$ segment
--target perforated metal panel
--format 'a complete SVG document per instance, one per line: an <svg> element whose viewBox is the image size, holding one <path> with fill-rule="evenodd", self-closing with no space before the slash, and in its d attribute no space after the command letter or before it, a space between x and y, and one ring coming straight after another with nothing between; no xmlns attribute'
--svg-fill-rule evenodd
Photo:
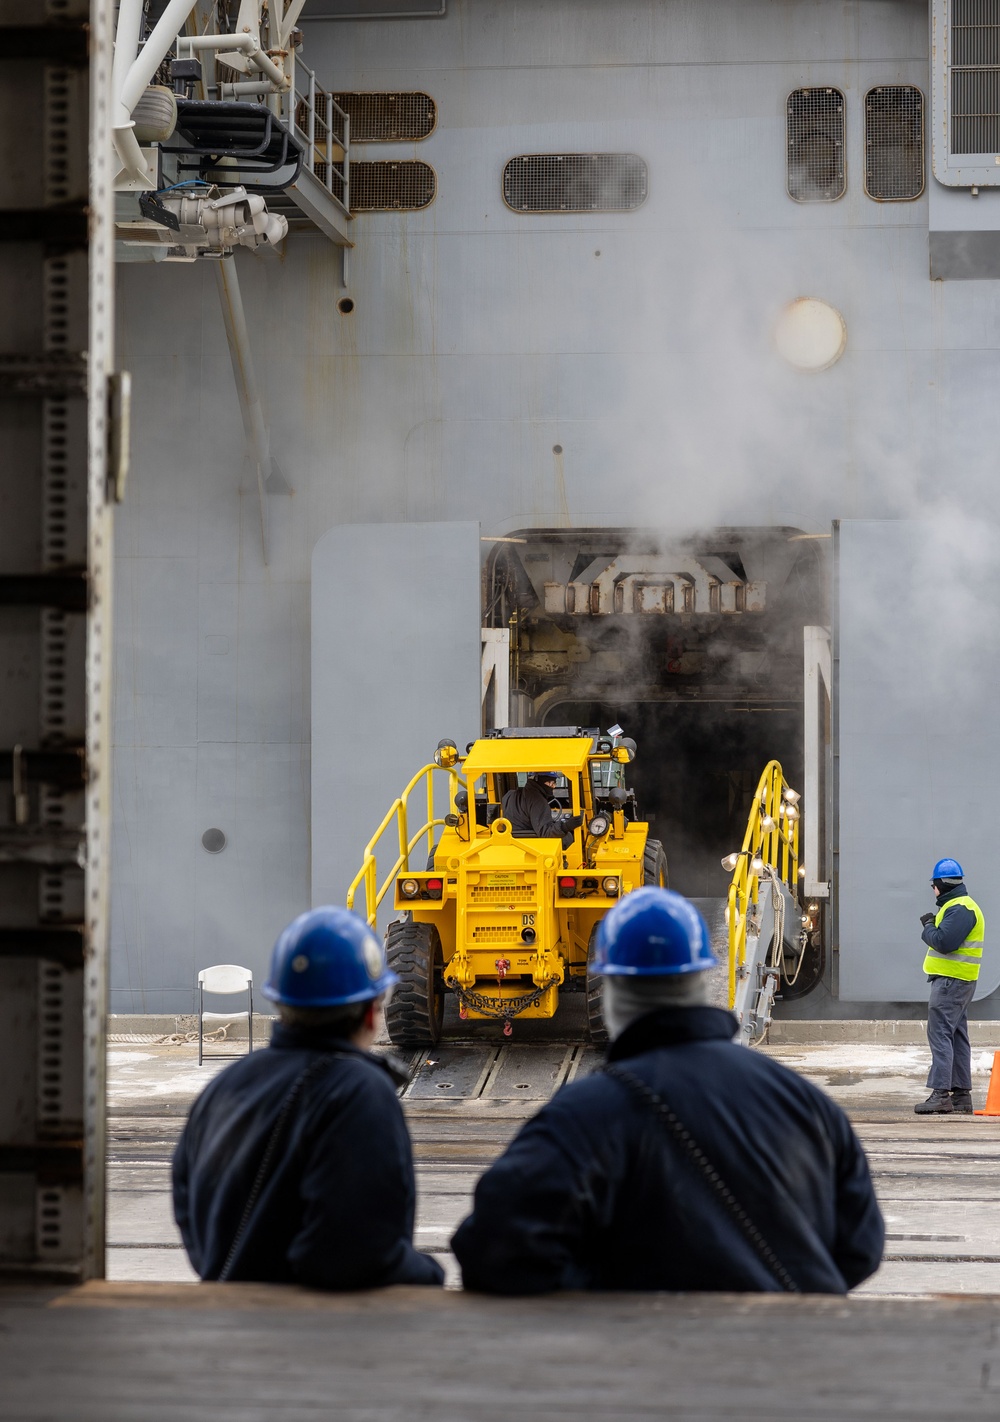
<svg viewBox="0 0 1000 1422"><path fill-rule="evenodd" d="M334 100L350 117L350 134L352 143L375 142L418 141L427 138L435 128L437 119L436 105L431 96L423 92L349 92L334 94Z"/></svg>
<svg viewBox="0 0 1000 1422"><path fill-rule="evenodd" d="M844 95L834 87L794 90L788 97L786 108L787 132L787 192L797 202L825 202L839 200L846 188Z"/></svg>
<svg viewBox="0 0 1000 1422"><path fill-rule="evenodd" d="M646 163L637 155L625 153L521 154L506 163L503 175L503 198L508 207L517 212L551 213L555 212L632 211L645 203L648 190L648 171Z"/></svg>
<svg viewBox="0 0 1000 1422"><path fill-rule="evenodd" d="M867 195L877 201L909 201L921 196L924 184L923 94L911 84L873 87L865 96L865 146L866 162L865 187Z"/></svg>
<svg viewBox="0 0 1000 1422"><path fill-rule="evenodd" d="M1000 0L951 0L951 137L950 150L956 154L1000 153Z"/></svg>
<svg viewBox="0 0 1000 1422"><path fill-rule="evenodd" d="M426 207L433 201L436 194L436 174L429 164L415 160L392 161L350 162L350 208L352 212L418 210Z"/></svg>
<svg viewBox="0 0 1000 1422"><path fill-rule="evenodd" d="M0 169L0 305L5 311L7 349L0 366L0 631L0 971L0 1272L77 1277L103 1272L106 836L108 817L108 620L112 531L108 501L109 379L113 356L113 209L110 110L113 5L110 0L52 0L31 8L33 49L27 59L6 48L11 6L0 17L3 82L21 84L20 164Z"/></svg>

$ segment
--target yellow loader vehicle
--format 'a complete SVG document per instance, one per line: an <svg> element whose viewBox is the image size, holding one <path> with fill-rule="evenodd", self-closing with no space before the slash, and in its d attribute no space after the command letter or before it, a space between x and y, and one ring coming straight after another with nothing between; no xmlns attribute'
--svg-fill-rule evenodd
<svg viewBox="0 0 1000 1422"><path fill-rule="evenodd" d="M565 993L586 993L590 1040L606 1041L598 980L588 981L588 954L598 923L621 896L644 884L667 886L666 853L637 816L634 794L625 784L625 767L635 757L635 742L581 727L498 729L470 745L463 758L452 741L440 742L434 763L449 776L449 812L441 819L434 818L433 763L419 771L380 825L347 897L350 908L363 887L368 920L373 926L380 901L394 885L394 907L405 916L389 925L386 937L387 960L400 978L387 1010L388 1033L396 1046L411 1048L435 1044L441 1036L446 993L455 994L462 1020L500 1020L508 1037L515 1018L553 1018ZM374 847L395 818L399 834L399 857L379 889ZM427 781L428 821L411 836L407 816L408 798L422 781ZM410 862L425 835L430 853L419 871Z"/></svg>

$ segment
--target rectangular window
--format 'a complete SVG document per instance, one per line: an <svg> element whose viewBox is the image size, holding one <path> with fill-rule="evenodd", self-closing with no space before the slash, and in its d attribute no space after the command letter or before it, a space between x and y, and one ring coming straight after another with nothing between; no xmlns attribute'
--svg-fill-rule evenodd
<svg viewBox="0 0 1000 1422"><path fill-rule="evenodd" d="M838 200L845 193L846 183L844 95L833 87L794 90L788 97L786 107L787 192L797 202L826 202Z"/></svg>
<svg viewBox="0 0 1000 1422"><path fill-rule="evenodd" d="M866 163L865 186L867 195L877 201L909 201L921 196L924 184L923 95L919 89L910 85L874 86L865 96L865 153Z"/></svg>
<svg viewBox="0 0 1000 1422"><path fill-rule="evenodd" d="M550 213L631 211L641 206L647 197L648 175L646 162L634 154L591 153L519 155L506 164L503 175L503 198L508 207L518 212Z"/></svg>

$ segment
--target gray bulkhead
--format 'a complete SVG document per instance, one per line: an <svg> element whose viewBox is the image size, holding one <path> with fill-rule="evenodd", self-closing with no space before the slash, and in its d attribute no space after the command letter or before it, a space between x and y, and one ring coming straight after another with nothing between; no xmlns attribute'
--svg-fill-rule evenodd
<svg viewBox="0 0 1000 1422"><path fill-rule="evenodd" d="M659 529L680 536L719 526L829 534L833 520L928 520L939 534L923 556L936 586L972 585L950 633L956 695L982 700L974 591L995 578L996 552L982 529L998 513L993 454L1000 441L1000 295L992 282L928 280L928 199L880 204L864 195L863 95L875 84L912 83L929 95L927 8L923 4L789 0L450 0L441 19L304 23L307 61L334 90L425 90L437 102L438 126L425 142L352 148L353 159L420 158L436 170L437 198L424 211L356 216L345 288L341 253L319 235L292 234L280 256L237 258L273 448L294 493L270 496L267 564L214 281L205 263L120 269L122 363L134 373L136 450L117 530L114 881L111 1006L114 1012L190 1011L196 968L221 960L247 963L260 981L275 933L310 900L310 564L320 539L351 524L479 523L486 538L532 529ZM648 198L635 212L524 214L506 208L500 187L504 165L517 154L633 152L648 164ZM951 839L904 839L900 825L954 785L933 770L941 743L921 738L894 751L897 772L928 788L903 810L880 795L884 843L894 840L892 894L881 895L878 866L863 887L872 915L898 915L883 938L892 955L919 954L914 915L926 908L927 853L960 853ZM847 192L838 202L798 204L786 195L785 101L793 88L836 85L845 95ZM807 295L832 303L847 324L846 351L830 369L805 375L780 359L771 334L784 304ZM853 1000L919 997L920 979L868 973L856 954L841 974ZM875 575L837 589L845 630L861 610L893 626L894 580L873 608ZM367 574L388 604L412 599L416 590L388 541ZM875 765L853 761L841 744L841 809ZM976 742L984 784L995 779L1000 753L984 724ZM454 736L450 688L440 684L434 724ZM226 850L208 855L200 839L209 826L225 830ZM431 754L437 737L412 748L413 769ZM386 795L366 808L372 829L389 804ZM940 820L942 835L958 833L959 811ZM368 707L349 707L364 734Z"/></svg>

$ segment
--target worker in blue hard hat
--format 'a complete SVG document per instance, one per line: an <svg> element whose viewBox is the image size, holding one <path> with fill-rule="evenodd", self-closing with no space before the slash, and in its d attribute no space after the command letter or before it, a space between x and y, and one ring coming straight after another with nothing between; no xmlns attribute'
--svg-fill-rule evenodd
<svg viewBox="0 0 1000 1422"><path fill-rule="evenodd" d="M962 866L954 858L943 858L933 866L931 880L937 910L921 915L922 939L927 949L922 966L930 984L927 1032L932 1061L926 1085L932 1089L928 1098L914 1107L916 1114L970 1114L974 1111L971 1093L971 1051L968 1030L968 1010L975 992L981 964L986 922L980 907L967 893Z"/></svg>
<svg viewBox="0 0 1000 1422"><path fill-rule="evenodd" d="M604 1067L562 1088L523 1129L476 1186L473 1210L451 1240L467 1289L525 1295L559 1289L788 1291L843 1293L873 1273L880 1261L885 1231L864 1154L843 1112L816 1087L764 1054L734 1042L738 1019L709 1002L715 960L701 913L678 893L651 887L633 891L611 909L599 928L591 970L602 977L605 1022L612 1040Z"/></svg>
<svg viewBox="0 0 1000 1422"><path fill-rule="evenodd" d="M302 914L282 932L273 950L265 995L277 1004L279 1018L268 1048L241 1058L214 1079L195 1102L173 1157L174 1213L192 1264L202 1279L295 1282L330 1289L352 1289L394 1284L441 1284L444 1275L438 1262L412 1247L415 1191L411 1146L396 1087L405 1077L369 1050L378 1030L382 1003L398 979L386 964L383 947L362 919L344 908L324 907Z"/></svg>

